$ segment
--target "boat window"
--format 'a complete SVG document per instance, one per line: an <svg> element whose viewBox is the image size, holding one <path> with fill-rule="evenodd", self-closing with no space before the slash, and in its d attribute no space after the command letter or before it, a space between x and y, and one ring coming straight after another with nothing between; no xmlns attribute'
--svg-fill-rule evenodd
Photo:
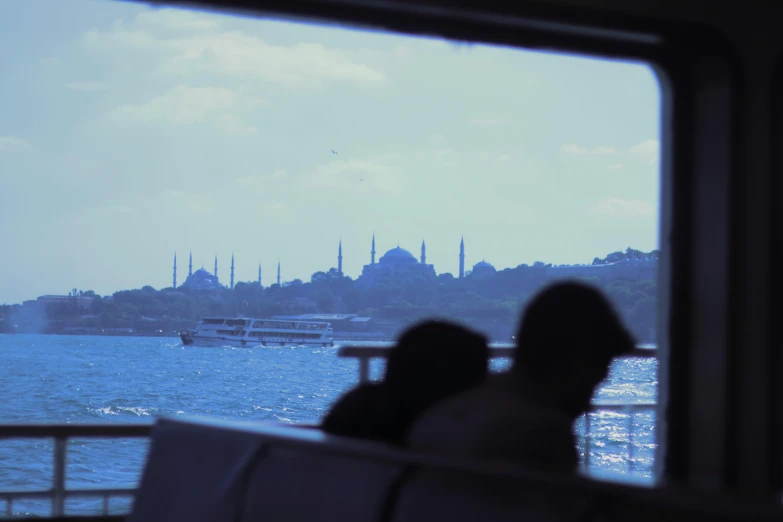
<svg viewBox="0 0 783 522"><path fill-rule="evenodd" d="M497 346L512 346L522 310L536 292L557 279L579 279L605 292L639 344L658 341L659 245L661 96L656 76L648 64L305 23L148 6L134 1L0 2L0 47L9 50L0 81L0 212L12 226L2 228L4 269L15 276L0 278L0 334L0 350L4 368L0 415L6 422L150 422L159 415L217 415L227 418L314 424L359 378L357 362L309 340L386 346L411 325L433 316L456 321L482 332ZM657 361L654 357L617 361L596 394L593 412L575 423L581 464L592 473L613 472L650 483L656 452ZM144 459L144 444L122 446L94 442L69 448L68 484L76 488L135 483ZM184 346L179 333L196 330L201 318L209 333L227 336L250 324L289 344L281 349ZM0 489L37 484L50 460L38 459L38 443L12 446L0 440L0 462L13 453L20 466L0 468ZM36 515L48 510L48 500L25 499L13 509ZM493 371L507 369L508 358L492 360ZM369 377L379 379L384 366L375 360Z"/></svg>

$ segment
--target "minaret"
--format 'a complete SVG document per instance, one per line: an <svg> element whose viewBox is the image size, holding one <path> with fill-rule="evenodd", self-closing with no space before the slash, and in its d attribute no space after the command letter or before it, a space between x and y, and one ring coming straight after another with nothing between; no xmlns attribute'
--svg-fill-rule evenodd
<svg viewBox="0 0 783 522"><path fill-rule="evenodd" d="M426 264L426 248L424 240L422 241L421 250L421 258L420 260L421 264Z"/></svg>
<svg viewBox="0 0 783 522"><path fill-rule="evenodd" d="M373 232L372 242L371 255L371 264L374 265L375 263L375 257L376 253L375 244L375 236Z"/></svg>
<svg viewBox="0 0 783 522"><path fill-rule="evenodd" d="M231 263L230 280L230 288L233 289L234 287L234 254L232 253Z"/></svg>
<svg viewBox="0 0 783 522"><path fill-rule="evenodd" d="M192 275L192 250L190 253L189 260L188 273L188 277L191 277Z"/></svg>
<svg viewBox="0 0 783 522"><path fill-rule="evenodd" d="M281 285L280 266L280 261L278 261L277 274L277 285L279 286Z"/></svg>
<svg viewBox="0 0 783 522"><path fill-rule="evenodd" d="M218 278L218 263L217 256L215 256L214 267L214 274L215 278Z"/></svg>
<svg viewBox="0 0 783 522"><path fill-rule="evenodd" d="M259 262L258 269L258 283L260 287L262 283L262 272L261 265Z"/></svg>
<svg viewBox="0 0 783 522"><path fill-rule="evenodd" d="M463 278L464 276L464 237L461 240L460 246L459 263L459 278Z"/></svg>
<svg viewBox="0 0 783 522"><path fill-rule="evenodd" d="M343 275L342 264L343 259L342 252L342 247L341 238L339 243L338 250L338 273L341 277Z"/></svg>
<svg viewBox="0 0 783 522"><path fill-rule="evenodd" d="M177 258L176 251L174 255L173 276L173 284L172 288L175 289L177 288Z"/></svg>

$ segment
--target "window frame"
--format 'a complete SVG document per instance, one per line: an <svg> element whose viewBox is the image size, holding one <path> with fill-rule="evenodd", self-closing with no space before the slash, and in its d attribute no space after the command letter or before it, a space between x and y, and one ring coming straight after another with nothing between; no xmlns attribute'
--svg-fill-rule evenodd
<svg viewBox="0 0 783 522"><path fill-rule="evenodd" d="M243 15L261 14L307 22L330 23L422 36L648 62L657 73L661 87L661 193L658 321L659 373L656 473L659 484L722 490L779 499L783 457L775 440L780 440L783 387L778 383L783 364L774 336L770 285L775 289L782 283L769 268L781 257L773 240L783 239L783 213L774 204L773 157L780 171L779 154L772 154L772 123L764 118L772 106L773 70L781 48L779 37L772 43L763 38L740 40L756 27L716 23L717 15L703 12L695 4L682 6L685 16L674 6L654 17L648 5L598 0L580 8L564 0L551 0L544 4L457 0L447 4L437 0L391 0L366 2L339 0L188 0L151 3L177 6L229 9ZM685 17L700 18L712 25L677 20ZM777 136L783 136L779 128L783 113L778 102Z"/></svg>

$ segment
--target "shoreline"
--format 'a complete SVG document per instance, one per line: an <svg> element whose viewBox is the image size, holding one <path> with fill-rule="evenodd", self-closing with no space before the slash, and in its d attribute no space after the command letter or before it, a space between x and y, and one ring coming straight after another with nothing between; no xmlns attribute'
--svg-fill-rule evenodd
<svg viewBox="0 0 783 522"><path fill-rule="evenodd" d="M80 332L0 332L0 336L31 335L60 336L65 336L76 337L80 336L99 337L114 337L147 338L152 337L174 339L179 339L179 333L156 333L134 332L94 332L92 333ZM381 334L358 334L340 333L339 337L335 335L334 340L335 346L339 343L351 343L359 345L363 343L392 343L397 342L395 338ZM492 344L512 344L514 341L488 340Z"/></svg>
<svg viewBox="0 0 783 522"><path fill-rule="evenodd" d="M139 337L146 338L150 337L167 338L174 338L179 339L179 333L157 333L135 332L89 332L80 331L76 332L0 332L0 335L6 335L10 336L21 335L69 336L75 337L79 336L102 337ZM353 335L348 333L338 335L334 337L334 342L394 342L393 338L380 334Z"/></svg>

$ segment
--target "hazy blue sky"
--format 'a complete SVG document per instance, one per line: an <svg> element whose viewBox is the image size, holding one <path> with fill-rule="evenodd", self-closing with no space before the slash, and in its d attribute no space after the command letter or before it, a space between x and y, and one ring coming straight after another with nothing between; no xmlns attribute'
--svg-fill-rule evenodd
<svg viewBox="0 0 783 522"><path fill-rule="evenodd" d="M398 244L417 255L423 238L427 241L428 260L440 272L457 272L459 237L464 234L468 267L484 258L500 269L537 261L577 264L628 246L645 250L656 248L659 187L658 149L660 98L657 80L647 66L484 46L466 46L410 37L175 10L156 10L125 2L64 0L0 2L0 245L0 304L78 288L104 294L126 288L171 286L172 254L178 252L180 281L184 281L190 249L196 266L211 268L215 254L219 255L221 280L227 282L231 252L236 252L237 280L255 280L259 261L270 284L279 257L285 281L336 266L337 242L342 236L345 273L355 278L369 261L370 239L375 231L379 255Z"/></svg>

